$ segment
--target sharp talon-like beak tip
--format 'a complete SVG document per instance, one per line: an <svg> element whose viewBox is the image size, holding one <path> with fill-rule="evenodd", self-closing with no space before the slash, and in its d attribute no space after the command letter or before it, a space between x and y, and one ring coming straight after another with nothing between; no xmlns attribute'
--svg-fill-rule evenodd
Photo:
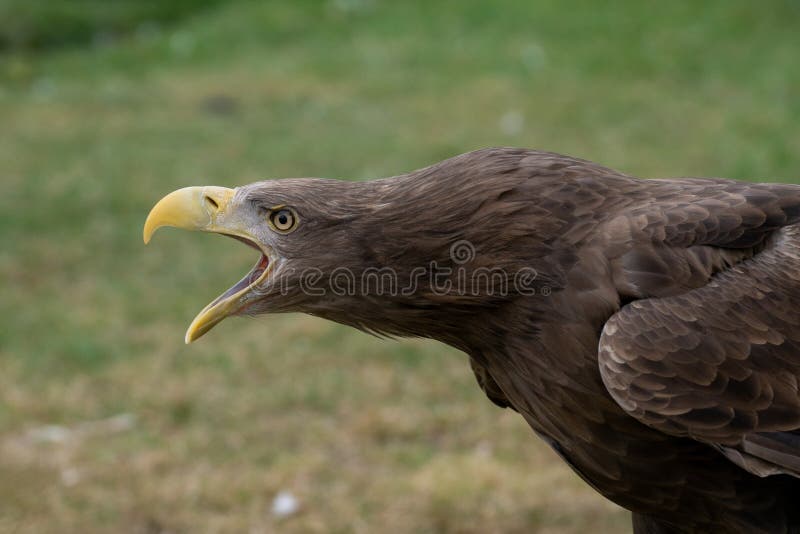
<svg viewBox="0 0 800 534"><path fill-rule="evenodd" d="M151 240L154 233L162 226L171 224L167 221L163 221L164 213L162 206L162 202L160 202L150 210L144 224L142 235L144 244L147 245Z"/></svg>
<svg viewBox="0 0 800 534"><path fill-rule="evenodd" d="M144 224L142 233L143 241L146 246L150 241L155 230L150 225L152 209Z"/></svg>

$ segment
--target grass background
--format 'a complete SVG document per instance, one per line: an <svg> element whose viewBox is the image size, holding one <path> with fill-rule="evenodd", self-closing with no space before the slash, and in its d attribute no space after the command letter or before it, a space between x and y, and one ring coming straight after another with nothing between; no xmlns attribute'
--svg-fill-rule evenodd
<svg viewBox="0 0 800 534"><path fill-rule="evenodd" d="M587 532L628 531L628 514L598 497L537 440L517 415L493 407L477 387L464 355L429 341L386 342L302 315L226 321L195 345L183 346L183 332L194 314L250 267L253 255L234 241L166 230L145 250L140 233L147 211L163 194L181 186L207 184L233 186L269 177L322 176L364 179L404 172L471 149L498 144L535 147L577 155L642 176L707 175L794 182L800 175L800 5L794 0L689 2L622 1L600 8L589 0L392 2L379 0L191 2L54 2L0 0L0 429L0 532ZM283 519L270 514L271 501L282 490L298 498L299 512Z"/></svg>

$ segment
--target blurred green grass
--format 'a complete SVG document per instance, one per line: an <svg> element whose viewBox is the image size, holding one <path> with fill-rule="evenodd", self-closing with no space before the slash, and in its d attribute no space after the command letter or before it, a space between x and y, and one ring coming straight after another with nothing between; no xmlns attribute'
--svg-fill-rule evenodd
<svg viewBox="0 0 800 534"><path fill-rule="evenodd" d="M187 1L170 5L169 24L139 8L114 12L122 31L111 41L72 37L37 52L20 46L0 52L0 277L0 531L30 532L209 531L369 532L379 528L395 532L614 532L627 529L627 514L595 495L537 440L519 417L491 406L479 390L463 356L439 344L419 341L385 342L312 318L293 316L227 321L191 348L182 344L183 331L195 313L247 270L254 257L236 242L166 230L145 250L140 230L148 208L167 191L200 183L232 186L270 177L319 176L365 179L404 172L473 148L497 145L530 146L577 155L641 176L710 175L769 181L797 181L800 160L799 4L788 0L759 5L744 1L680 2L619 2L599 9L591 1L409 2L339 1L230 2L195 10ZM121 413L135 414L135 426L121 433L75 435L60 443L31 439L31 431L50 424L71 429ZM282 521L269 514L270 499L281 489L295 493L302 504L299 513ZM80 12L95 35L110 18L90 9ZM30 24L51 35L63 27L38 13Z"/></svg>
<svg viewBox="0 0 800 534"><path fill-rule="evenodd" d="M107 43L135 32L146 34L157 31L160 25L173 22L189 15L204 7L216 4L220 0L171 0L167 2L156 0L72 0L68 2L52 2L45 0L0 0L0 49L27 50L43 50L68 45L78 45L88 43L100 44Z"/></svg>

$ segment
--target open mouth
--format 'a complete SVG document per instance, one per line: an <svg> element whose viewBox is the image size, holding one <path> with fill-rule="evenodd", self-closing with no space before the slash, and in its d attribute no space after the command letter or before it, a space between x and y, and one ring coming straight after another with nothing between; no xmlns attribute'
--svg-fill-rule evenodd
<svg viewBox="0 0 800 534"><path fill-rule="evenodd" d="M243 237L229 234L221 234L235 239L247 245L260 253L260 257L250 272L246 275L238 282L209 304L210 307L221 301L232 297L259 284L265 278L265 274L269 270L270 264L269 258L265 252L256 244L252 241Z"/></svg>
<svg viewBox="0 0 800 534"><path fill-rule="evenodd" d="M228 316L239 314L247 308L258 295L258 287L267 277L273 268L267 253L254 242L247 238L233 234L221 233L239 241L258 251L261 255L248 274L205 307L195 318L187 330L185 339L186 343L190 343L200 337Z"/></svg>
<svg viewBox="0 0 800 534"><path fill-rule="evenodd" d="M153 207L147 217L143 230L143 239L146 245L156 230L164 225L191 230L215 233L234 238L259 252L260 256L255 265L247 275L204 308L194 319L186 332L185 341L190 343L203 335L228 316L243 313L260 295L260 287L269 275L275 262L270 260L270 251L251 237L251 225L248 221L248 211L242 212L241 205L235 201L236 190L215 186L199 186L180 189L166 195Z"/></svg>

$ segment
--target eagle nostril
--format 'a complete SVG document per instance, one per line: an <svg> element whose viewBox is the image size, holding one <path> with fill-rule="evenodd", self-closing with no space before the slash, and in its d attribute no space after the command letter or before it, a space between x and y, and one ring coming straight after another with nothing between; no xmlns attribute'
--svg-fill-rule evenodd
<svg viewBox="0 0 800 534"><path fill-rule="evenodd" d="M208 195L204 195L204 199L206 206L214 211L218 210L219 209L219 205L217 201Z"/></svg>

